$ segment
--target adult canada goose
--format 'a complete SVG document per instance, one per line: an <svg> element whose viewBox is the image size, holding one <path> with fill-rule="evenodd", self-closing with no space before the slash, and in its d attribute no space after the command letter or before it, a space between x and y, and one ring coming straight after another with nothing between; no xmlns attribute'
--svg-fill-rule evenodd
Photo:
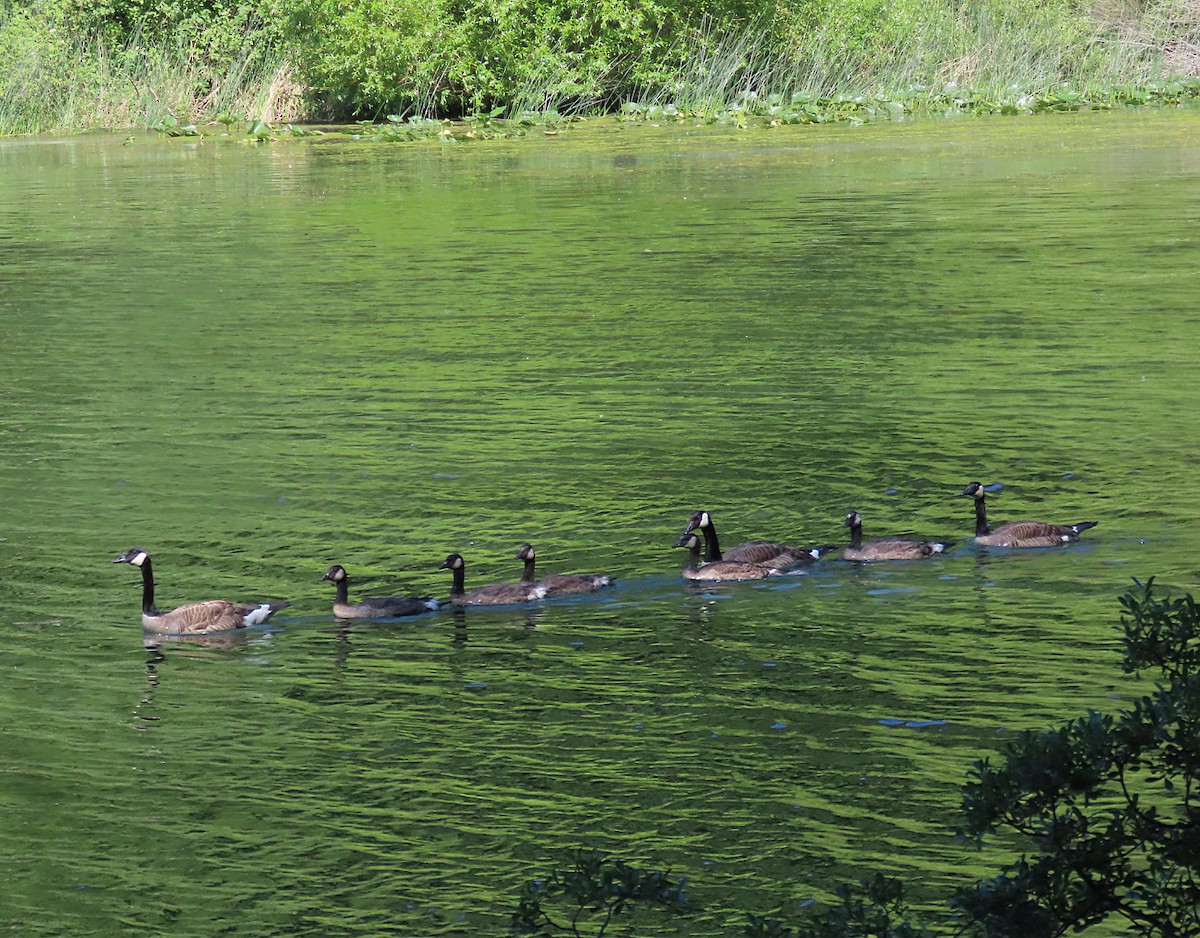
<svg viewBox="0 0 1200 938"><path fill-rule="evenodd" d="M709 563L725 560L767 565L783 571L813 563L831 548L827 547L808 549L772 542L755 541L742 543L723 553L720 548L717 533L709 512L701 510L693 513L685 530L685 535L697 529L701 530L704 535L706 546L704 560Z"/></svg>
<svg viewBox="0 0 1200 938"><path fill-rule="evenodd" d="M684 534L676 543L676 547L687 548L690 552L689 558L681 572L685 579L700 581L734 581L763 579L781 574L784 570L766 565L740 561L718 560L700 564L701 537L693 531Z"/></svg>
<svg viewBox="0 0 1200 938"><path fill-rule="evenodd" d="M478 588L468 592L464 589L465 573L465 563L461 555L452 552L442 563L438 569L451 569L453 574L450 602L455 605L490 605L520 603L544 598L547 592L545 588L536 584L526 585L519 583L495 584Z"/></svg>
<svg viewBox="0 0 1200 938"><path fill-rule="evenodd" d="M862 539L862 519L860 513L852 510L845 517L844 526L851 529L851 544L843 550L843 558L852 561L870 562L875 561L921 559L943 553L953 542L920 541L895 538L874 539L864 543Z"/></svg>
<svg viewBox="0 0 1200 938"><path fill-rule="evenodd" d="M440 609L442 602L428 597L376 597L363 599L353 605L348 602L348 579L346 570L340 565L334 564L320 577L320 581L332 580L337 588L332 611L337 618L385 618L410 616Z"/></svg>
<svg viewBox="0 0 1200 938"><path fill-rule="evenodd" d="M1098 522L1090 521L1069 525L1060 525L1031 521L1008 522L994 529L989 528L985 507L986 492L980 482L972 481L960 494L974 498L976 521L975 540L977 544L1013 548L1033 548L1057 546L1077 539L1081 532L1096 526Z"/></svg>
<svg viewBox="0 0 1200 938"><path fill-rule="evenodd" d="M159 634L202 635L247 627L265 622L277 611L290 605L287 600L273 603L234 603L224 600L213 600L183 605L163 614L155 607L154 594L155 588L150 555L144 550L135 546L114 559L112 563L128 563L141 569L143 584L142 611L142 623L145 630Z"/></svg>
<svg viewBox="0 0 1200 938"><path fill-rule="evenodd" d="M524 572L519 584L528 587L536 585L546 588L546 595L553 595L579 593L594 591L611 584L612 580L609 576L598 574L550 574L537 579L535 573L536 554L531 544L525 542L519 549L515 559L524 560Z"/></svg>

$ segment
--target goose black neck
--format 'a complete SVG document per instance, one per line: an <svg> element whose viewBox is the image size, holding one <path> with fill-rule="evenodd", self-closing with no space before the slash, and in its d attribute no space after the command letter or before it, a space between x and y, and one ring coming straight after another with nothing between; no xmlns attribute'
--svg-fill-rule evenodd
<svg viewBox="0 0 1200 938"><path fill-rule="evenodd" d="M690 548L688 559L684 567L684 571L693 571L698 569L700 564L700 558L701 548L699 540L697 538L695 545Z"/></svg>
<svg viewBox="0 0 1200 938"><path fill-rule="evenodd" d="M710 563L722 561L722 556L719 545L717 533L714 526L710 520L709 524L701 528L705 539L705 562Z"/></svg>
<svg viewBox="0 0 1200 938"><path fill-rule="evenodd" d="M141 565L141 569L143 584L143 595L142 608L144 614L152 616L158 615L158 611L155 605L155 598L154 593L155 589L151 561L148 555Z"/></svg>
<svg viewBox="0 0 1200 938"><path fill-rule="evenodd" d="M450 594L452 597L464 595L465 591L465 569L464 565L457 565L452 570L452 585Z"/></svg>
<svg viewBox="0 0 1200 938"><path fill-rule="evenodd" d="M530 556L524 560L524 572L520 582L524 586L531 586L535 581L535 571L536 557Z"/></svg>
<svg viewBox="0 0 1200 938"><path fill-rule="evenodd" d="M976 523L975 536L983 536L990 533L986 515L985 498L983 495L975 499L975 507Z"/></svg>
<svg viewBox="0 0 1200 938"><path fill-rule="evenodd" d="M857 550L862 546L862 527L861 522L856 522L851 525L851 534L850 547Z"/></svg>
<svg viewBox="0 0 1200 938"><path fill-rule="evenodd" d="M339 604L348 604L348 579L344 577L335 581L336 594L335 597L335 602Z"/></svg>

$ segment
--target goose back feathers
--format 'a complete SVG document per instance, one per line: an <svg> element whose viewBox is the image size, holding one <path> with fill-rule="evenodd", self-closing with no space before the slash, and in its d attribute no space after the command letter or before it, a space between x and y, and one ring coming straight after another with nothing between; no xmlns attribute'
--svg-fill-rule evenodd
<svg viewBox="0 0 1200 938"><path fill-rule="evenodd" d="M320 581L330 580L335 583L336 593L332 609L335 616L339 618L388 618L410 616L437 610L442 605L440 601L427 597L383 597L365 598L354 604L348 602L348 576L343 566L334 564L320 577Z"/></svg>
<svg viewBox="0 0 1200 938"><path fill-rule="evenodd" d="M519 584L526 587L539 586L545 588L547 595L575 594L594 591L611 584L612 580L608 575L596 574L549 574L537 579L535 571L536 552L530 543L523 543L516 556L518 560L524 561L524 572Z"/></svg>
<svg viewBox="0 0 1200 938"><path fill-rule="evenodd" d="M843 550L843 558L850 561L865 562L896 560L922 559L942 553L950 546L950 542L922 541L895 538L875 539L866 542L862 541L862 519L860 513L852 510L846 516L843 526L851 528L851 540L849 546Z"/></svg>
<svg viewBox="0 0 1200 938"><path fill-rule="evenodd" d="M143 549L135 547L113 559L112 563L128 563L141 569L143 583L142 624L146 631L159 634L200 635L222 632L260 624L266 621L277 611L290 605L288 601L269 603L235 603L224 600L212 600L183 605L164 613L159 611L155 604L155 587L150 555Z"/></svg>
<svg viewBox="0 0 1200 938"><path fill-rule="evenodd" d="M812 564L830 548L826 547L807 549L774 542L757 541L745 542L723 552L720 547L717 533L709 512L702 510L693 513L685 530L684 535L698 529L703 533L706 545L704 558L707 564L723 560L765 565L783 571Z"/></svg>
<svg viewBox="0 0 1200 938"><path fill-rule="evenodd" d="M1036 548L1058 546L1076 540L1081 532L1096 526L1098 522L1090 521L1067 525L1061 525L1032 521L1016 521L1003 524L993 529L988 524L986 513L986 494L983 484L973 480L960 494L974 498L976 523L975 540L977 544L1011 548Z"/></svg>
<svg viewBox="0 0 1200 938"><path fill-rule="evenodd" d="M520 583L494 584L474 589L469 592L465 591L465 562L460 554L452 553L442 563L438 569L450 569L453 575L450 602L457 606L510 604L543 599L547 593L546 588L537 584L525 585Z"/></svg>
<svg viewBox="0 0 1200 938"><path fill-rule="evenodd" d="M738 581L762 579L782 573L781 569L762 564L741 561L719 560L701 563L701 538L693 531L684 534L677 542L675 546L685 548L690 551L689 557L682 570L682 576L686 579L697 581Z"/></svg>

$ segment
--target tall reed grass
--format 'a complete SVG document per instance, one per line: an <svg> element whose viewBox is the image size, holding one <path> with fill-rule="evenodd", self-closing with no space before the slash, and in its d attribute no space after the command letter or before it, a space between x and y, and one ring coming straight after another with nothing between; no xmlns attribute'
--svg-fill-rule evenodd
<svg viewBox="0 0 1200 938"><path fill-rule="evenodd" d="M703 114L729 111L749 100L769 98L859 96L919 103L919 98L944 96L950 89L971 89L975 94L995 97L1065 86L1094 90L1159 82L1169 77L1200 75L1200 0L1165 4L1090 11L1073 15L1026 6L1017 14L1000 5L927 6L923 11L876 33L874 42L850 41L844 23L829 19L799 33L785 48L779 48L776 28L761 23L735 33L702 32L693 43L679 51L679 67L671 80L657 85L644 84L629 93L639 103L677 108L681 112Z"/></svg>
<svg viewBox="0 0 1200 938"><path fill-rule="evenodd" d="M261 120L297 120L303 115L303 90L287 57L247 45L239 56L217 62L171 39L153 41L140 34L116 47L99 38L41 36L4 27L13 25L0 22L0 55L7 54L7 63L0 71L0 134L12 134L154 125L168 118L184 123L209 121L223 113Z"/></svg>

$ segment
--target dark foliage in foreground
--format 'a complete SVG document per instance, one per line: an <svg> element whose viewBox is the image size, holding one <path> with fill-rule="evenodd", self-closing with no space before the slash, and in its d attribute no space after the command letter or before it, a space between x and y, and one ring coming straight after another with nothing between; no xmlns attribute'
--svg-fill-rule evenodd
<svg viewBox="0 0 1200 938"><path fill-rule="evenodd" d="M1155 669L1162 676L1155 692L1114 716L1091 713L1055 730L1019 734L1000 768L985 760L976 764L963 801L967 834L977 837L1002 827L1029 836L1038 852L1017 861L998 877L959 892L954 901L979 933L990 936L1060 936L1117 916L1139 935L1192 936L1200 933L1200 611L1190 595L1175 600L1154 597L1152 581L1121 597L1125 672L1134 673Z"/></svg>
<svg viewBox="0 0 1200 938"><path fill-rule="evenodd" d="M684 907L686 880L673 881L668 873L637 868L598 850L579 849L568 852L566 865L555 869L546 881L529 881L522 889L518 906L512 917L510 933L520 935L550 935L561 934L602 936L612 921L623 913L643 906L678 911Z"/></svg>
<svg viewBox="0 0 1200 938"><path fill-rule="evenodd" d="M1129 933L1166 938L1200 935L1200 611L1191 595L1174 599L1155 595L1153 579L1120 597L1125 672L1158 671L1156 690L1113 716L1093 712L1055 729L1019 733L997 766L988 758L975 764L963 796L964 833L977 841L994 831L1014 832L1028 839L1033 849L994 878L960 889L950 901L960 920L955 933L993 938L1055 938L1118 919ZM527 883L512 923L519 934L584 933L578 929L586 913L598 921L599 936L616 915L636 903L673 908L683 905L683 883L673 883L666 874L636 869L596 851L572 853L570 869L556 871L546 883ZM806 920L795 924L753 915L744 933L750 938L918 938L933 934L913 920L905 908L902 882L881 875L837 888L838 905L808 911ZM546 910L552 901L566 908L569 920L555 921Z"/></svg>

